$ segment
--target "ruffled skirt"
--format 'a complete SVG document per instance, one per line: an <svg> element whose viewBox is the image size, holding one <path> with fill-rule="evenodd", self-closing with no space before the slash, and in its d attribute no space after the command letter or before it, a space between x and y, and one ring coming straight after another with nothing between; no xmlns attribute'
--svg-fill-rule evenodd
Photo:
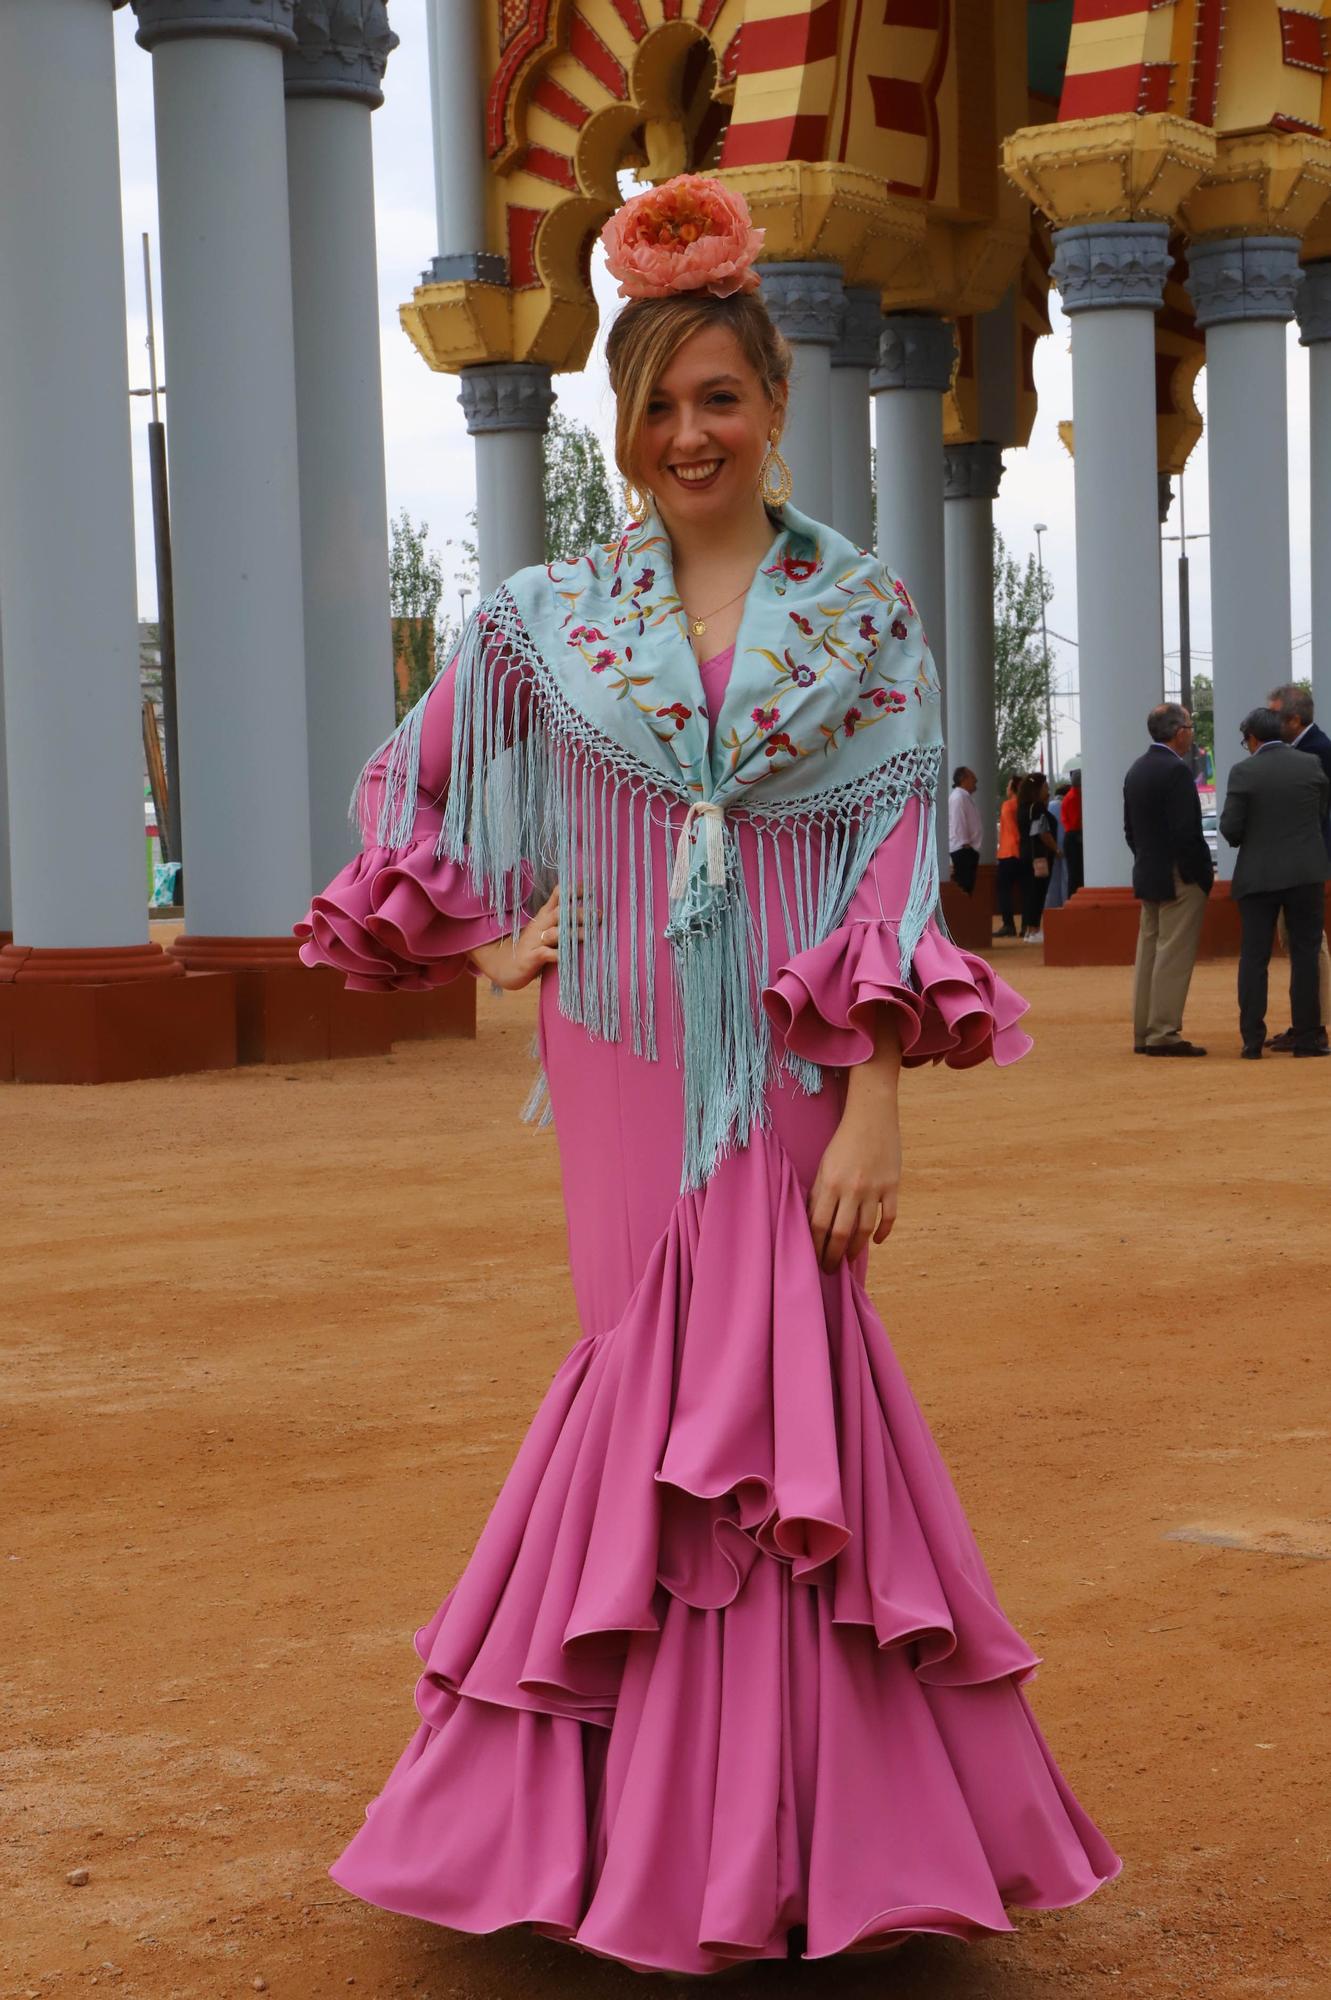
<svg viewBox="0 0 1331 2000"><path fill-rule="evenodd" d="M1021 1690L1038 1661L1003 1615L945 1468L855 1269L819 1270L793 1163L770 1132L725 1163L706 1190L680 1198L616 1324L576 1345L554 1379L462 1578L417 1639L419 1725L362 1827L331 1871L341 1885L380 1906L474 1933L522 1923L639 1969L708 1973L750 1959L783 1957L798 1926L810 1958L885 1945L917 1930L968 1938L1012 1929L1005 1905L1047 1908L1077 1902L1117 1872L1118 1860L1062 1780Z"/></svg>

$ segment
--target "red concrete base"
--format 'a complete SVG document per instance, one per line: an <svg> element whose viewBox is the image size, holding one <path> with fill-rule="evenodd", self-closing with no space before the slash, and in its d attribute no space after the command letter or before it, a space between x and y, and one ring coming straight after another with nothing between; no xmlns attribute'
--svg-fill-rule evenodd
<svg viewBox="0 0 1331 2000"><path fill-rule="evenodd" d="M298 960L299 941L290 937L256 938L202 937L185 933L172 942L169 956L190 970L226 970L235 982L237 1062L244 1063L283 1063L385 1054L396 1040L450 1036L475 1037L475 985L469 978L425 994L347 992L341 975L328 968L307 968Z"/></svg>
<svg viewBox="0 0 1331 2000"><path fill-rule="evenodd" d="M996 869L983 866L979 870L974 892L969 896L951 881L942 882L940 889L941 909L949 934L958 945L973 952L986 952L992 944Z"/></svg>
<svg viewBox="0 0 1331 2000"><path fill-rule="evenodd" d="M1066 905L1045 914L1043 921L1045 964L1061 966L1096 965L1130 965L1134 962L1139 925L1140 904L1128 888L1099 889L1088 887L1078 892ZM1217 883L1209 898L1198 949L1199 958L1237 957L1240 943L1239 912L1226 883Z"/></svg>
<svg viewBox="0 0 1331 2000"><path fill-rule="evenodd" d="M0 977L0 1080L22 1083L89 1084L130 1081L235 1065L235 994L226 975L181 976L79 982L63 976L48 982L36 976Z"/></svg>

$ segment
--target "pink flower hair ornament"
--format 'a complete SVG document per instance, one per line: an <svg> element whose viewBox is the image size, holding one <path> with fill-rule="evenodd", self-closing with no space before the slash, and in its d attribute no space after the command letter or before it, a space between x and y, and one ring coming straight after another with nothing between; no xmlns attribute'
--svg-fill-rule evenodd
<svg viewBox="0 0 1331 2000"><path fill-rule="evenodd" d="M712 177L688 173L635 195L610 217L601 234L609 271L618 280L621 299L660 298L704 289L720 298L756 291L761 281L754 265L764 243L765 231L754 227L746 200Z"/></svg>

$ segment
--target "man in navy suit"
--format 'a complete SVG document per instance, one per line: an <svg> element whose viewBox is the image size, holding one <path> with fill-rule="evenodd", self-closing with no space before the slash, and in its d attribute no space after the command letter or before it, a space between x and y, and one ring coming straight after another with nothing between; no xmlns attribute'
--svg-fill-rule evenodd
<svg viewBox="0 0 1331 2000"><path fill-rule="evenodd" d="M1331 737L1316 724L1313 697L1308 688L1299 684L1285 684L1271 691L1266 705L1279 714L1282 741L1302 752L1317 757L1327 778L1331 783ZM1328 1025L1331 1021L1331 954L1324 929L1318 957L1318 980L1321 1017L1320 1043L1323 1048L1328 1046ZM1288 1052L1295 1046L1292 1026L1271 1038L1266 1045L1274 1051ZM1323 824L1323 838L1328 852L1331 857L1331 817L1330 813ZM1280 927L1281 943L1287 944L1282 919Z"/></svg>
<svg viewBox="0 0 1331 2000"><path fill-rule="evenodd" d="M1147 719L1150 747L1128 770L1124 782L1124 835L1133 856L1132 888L1141 905L1133 1000L1135 1053L1156 1057L1201 1057L1207 1050L1182 1036L1182 1019L1215 868L1203 832L1200 803L1188 760L1193 744L1192 717L1186 708L1172 702L1153 707Z"/></svg>

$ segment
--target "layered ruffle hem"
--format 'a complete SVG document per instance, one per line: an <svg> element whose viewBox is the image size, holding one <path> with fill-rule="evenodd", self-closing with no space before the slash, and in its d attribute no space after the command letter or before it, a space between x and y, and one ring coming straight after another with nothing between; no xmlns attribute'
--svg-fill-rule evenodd
<svg viewBox="0 0 1331 2000"><path fill-rule="evenodd" d="M917 946L909 974L902 973L896 923L883 919L851 919L818 945L787 961L762 996L773 1029L792 1052L823 1066L840 1067L863 1063L873 1052L872 1011L883 1003L891 1009L901 1038L903 1063L910 1065L941 1061L959 1069L990 1060L1001 1066L1015 1062L1031 1048L1031 1038L1017 1025L1028 1004L998 977L985 960L956 946L931 920Z"/></svg>
<svg viewBox="0 0 1331 2000"><path fill-rule="evenodd" d="M798 1926L809 1958L885 1946L919 1930L966 1938L1012 1930L1004 1905L1049 1908L1078 1902L1118 1872L1118 1860L1064 1783L1021 1691L1038 1660L1003 1614L939 1454L857 1274L819 1270L796 1174L779 1140L765 1132L723 1165L705 1190L681 1197L618 1324L578 1342L555 1377L461 1580L417 1638L419 1727L332 1876L355 1895L391 1910L475 1933L521 1923L641 1970L710 1973L746 1960L783 1957Z"/></svg>
<svg viewBox="0 0 1331 2000"><path fill-rule="evenodd" d="M507 922L476 894L465 866L436 855L434 830L398 848L371 845L355 856L311 902L310 910L293 931L302 941L300 959L309 966L327 965L343 974L348 989L372 991L422 991L444 985L471 969L466 953L504 934Z"/></svg>

